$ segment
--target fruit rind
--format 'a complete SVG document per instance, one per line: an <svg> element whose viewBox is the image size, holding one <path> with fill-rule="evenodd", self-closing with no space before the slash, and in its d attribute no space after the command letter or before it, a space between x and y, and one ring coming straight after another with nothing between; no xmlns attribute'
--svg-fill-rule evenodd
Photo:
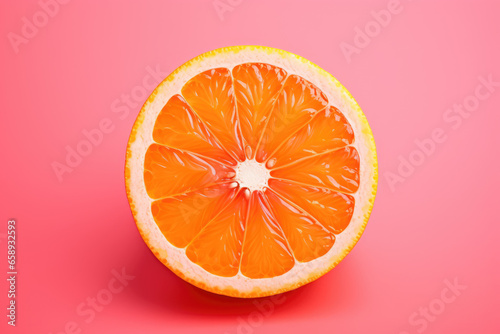
<svg viewBox="0 0 500 334"><path fill-rule="evenodd" d="M133 126L128 143L126 155L125 176L126 192L137 227L142 237L156 257L177 275L186 281L205 290L223 295L246 298L269 296L295 289L320 277L335 267L353 248L363 233L372 210L377 188L378 168L375 143L373 135L365 116L351 94L330 74L311 62L299 56L282 50L259 46L235 46L222 48L205 53L189 61L178 68L157 86L143 106ZM152 135L155 120L163 107L172 95L179 94L185 82L199 73L212 68L225 67L230 69L239 64L247 62L262 62L281 67L290 74L297 74L314 83L326 94L330 103L341 111L354 129L355 141L353 145L358 151L361 157L360 178L360 189L354 194L356 201L355 209L352 220L347 229L338 235L334 246L324 256L307 263L300 263L284 275L265 279L249 279L240 274L229 278L212 275L199 266L189 261L184 254L184 250L175 247L167 241L156 224L151 212L151 204L144 185L143 168L146 150L153 141Z"/></svg>

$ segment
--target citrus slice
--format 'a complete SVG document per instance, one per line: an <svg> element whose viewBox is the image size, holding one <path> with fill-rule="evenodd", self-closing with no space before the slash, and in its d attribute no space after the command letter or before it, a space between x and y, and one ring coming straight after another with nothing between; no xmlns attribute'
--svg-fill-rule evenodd
<svg viewBox="0 0 500 334"><path fill-rule="evenodd" d="M207 291L235 297L257 297L271 295L297 288L320 277L337 265L355 245L363 232L371 212L377 187L377 159L372 133L362 111L347 90L331 75L305 59L281 50L256 46L240 46L219 49L199 56L179 67L158 86L141 109L131 133L127 150L125 177L128 198L135 221L144 240L156 257L181 278Z"/></svg>

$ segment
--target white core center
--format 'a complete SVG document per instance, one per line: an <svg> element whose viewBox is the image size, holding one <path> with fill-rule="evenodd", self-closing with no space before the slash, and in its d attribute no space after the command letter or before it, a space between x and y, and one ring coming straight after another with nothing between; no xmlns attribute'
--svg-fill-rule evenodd
<svg viewBox="0 0 500 334"><path fill-rule="evenodd" d="M270 177L270 172L263 163L259 163L253 159L251 160L246 160L243 162L239 163L236 169L236 180L241 187L247 187L250 191L259 190L263 190L268 184L268 180Z"/></svg>

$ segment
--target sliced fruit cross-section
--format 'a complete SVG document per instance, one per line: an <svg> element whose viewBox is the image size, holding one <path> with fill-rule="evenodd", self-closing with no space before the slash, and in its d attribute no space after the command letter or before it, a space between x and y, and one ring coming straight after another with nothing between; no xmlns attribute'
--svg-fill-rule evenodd
<svg viewBox="0 0 500 334"><path fill-rule="evenodd" d="M375 148L371 131L361 110L349 93L330 75L306 60L280 50L261 47L235 47L217 50L200 56L180 67L159 86L143 107L131 134L127 151L126 174L127 193L135 220L143 238L157 257L179 276L197 286L212 292L239 297L253 297L269 295L297 288L323 275L343 259L362 234L372 207L376 189L377 167Z"/></svg>

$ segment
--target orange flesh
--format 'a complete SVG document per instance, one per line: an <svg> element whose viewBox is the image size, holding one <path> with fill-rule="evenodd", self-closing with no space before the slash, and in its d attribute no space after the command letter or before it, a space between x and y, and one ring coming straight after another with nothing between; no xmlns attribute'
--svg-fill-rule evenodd
<svg viewBox="0 0 500 334"><path fill-rule="evenodd" d="M238 102L238 111L242 133L248 145L252 148L256 147L266 125L266 121L277 98L287 74L284 70L267 64L258 64L253 63L239 65L234 68L232 72L233 73L236 97Z"/></svg>
<svg viewBox="0 0 500 334"><path fill-rule="evenodd" d="M263 195L259 190L252 193L250 211L248 217L246 236L241 263L241 273L247 277L256 278L262 278L278 276L285 273L294 266L294 260L282 230L271 210L264 201Z"/></svg>
<svg viewBox="0 0 500 334"><path fill-rule="evenodd" d="M160 200L154 201L152 205L152 211L159 227L168 241L176 247L183 248L187 246L201 229L235 197L236 188L231 188L228 183L206 188L201 191L196 191ZM193 211L193 207L198 208Z"/></svg>
<svg viewBox="0 0 500 334"><path fill-rule="evenodd" d="M231 73L228 69L222 68L207 71L199 74L187 82L182 89L182 94L186 100L196 113L199 118L211 129L213 133L221 142L230 154L231 154L240 161L244 160L241 132L240 133Z"/></svg>
<svg viewBox="0 0 500 334"><path fill-rule="evenodd" d="M218 276L231 277L238 273L242 250L243 240L247 214L248 210L248 196L244 190L239 192L235 200L230 203L224 210L211 221L200 232L186 249L186 254L191 260L210 272Z"/></svg>
<svg viewBox="0 0 500 334"><path fill-rule="evenodd" d="M175 95L167 103L157 118L153 132L153 139L158 143L170 147L179 149L190 152L208 156L218 161L235 166L236 161L226 152L215 138L201 121L194 113L185 100L179 95Z"/></svg>
<svg viewBox="0 0 500 334"><path fill-rule="evenodd" d="M300 77L295 75L290 75L285 82L279 95L271 111L267 127L263 132L260 145L257 152L256 160L261 162L267 159L272 152L291 135L297 131L310 121L317 112L325 108L327 104L327 98L322 92L311 83Z"/></svg>
<svg viewBox="0 0 500 334"><path fill-rule="evenodd" d="M296 75L290 75L280 68L262 62L237 65L233 69L217 68L199 74L188 81L181 90L181 94L173 96L158 115L153 132L154 143L148 148L144 163L144 179L147 192L153 201L151 208L154 219L165 237L173 246L184 249L189 259L214 275L230 277L240 274L250 278L265 278L278 276L287 272L298 262L308 262L324 255L334 246L336 234L342 233L349 224L354 210L354 194L359 188L360 157L353 145L355 139L352 128L340 110L329 104L325 95L313 84ZM237 183L236 166L247 159L253 159L270 169L270 179L264 189L250 191Z"/></svg>
<svg viewBox="0 0 500 334"><path fill-rule="evenodd" d="M287 166L272 171L271 176L278 178L291 180L309 185L327 188L333 190L351 193L356 191L359 186L359 156L355 148L351 147L345 147L323 154L311 156Z"/></svg>

